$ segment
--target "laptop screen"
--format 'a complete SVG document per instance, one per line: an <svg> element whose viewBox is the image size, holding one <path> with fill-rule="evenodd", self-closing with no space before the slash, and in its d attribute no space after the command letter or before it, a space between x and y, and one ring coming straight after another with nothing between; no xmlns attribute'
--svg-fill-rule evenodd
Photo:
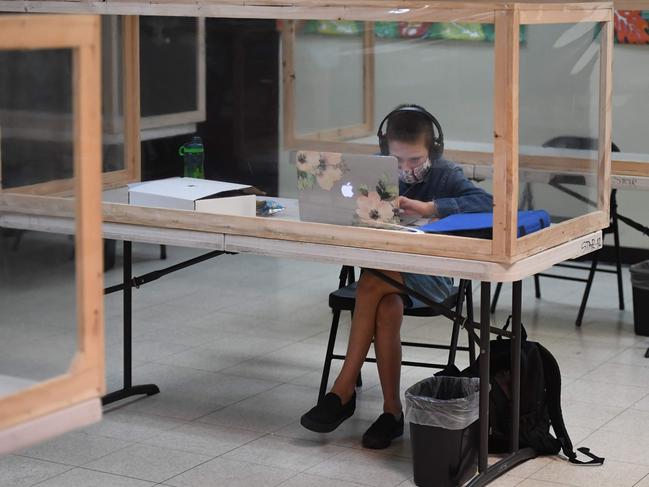
<svg viewBox="0 0 649 487"><path fill-rule="evenodd" d="M291 155L296 167L301 220L346 225L371 226L378 223L399 224L398 197L398 167L396 158L391 156L305 151L298 150Z"/></svg>

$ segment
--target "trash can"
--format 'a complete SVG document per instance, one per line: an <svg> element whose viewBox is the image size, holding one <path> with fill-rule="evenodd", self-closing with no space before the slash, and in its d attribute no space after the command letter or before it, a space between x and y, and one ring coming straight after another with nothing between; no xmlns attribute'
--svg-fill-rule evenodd
<svg viewBox="0 0 649 487"><path fill-rule="evenodd" d="M634 327L636 335L649 336L649 260L630 265L630 270L633 295L633 305Z"/></svg>
<svg viewBox="0 0 649 487"><path fill-rule="evenodd" d="M478 462L479 440L479 378L436 376L420 381L406 390L406 419L410 424L410 431L414 477L415 485L422 487L455 487L463 484L475 474Z"/></svg>

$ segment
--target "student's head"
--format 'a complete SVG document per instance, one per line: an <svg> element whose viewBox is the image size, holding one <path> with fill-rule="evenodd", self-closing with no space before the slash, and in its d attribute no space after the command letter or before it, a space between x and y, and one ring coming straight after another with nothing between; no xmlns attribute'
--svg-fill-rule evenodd
<svg viewBox="0 0 649 487"><path fill-rule="evenodd" d="M400 177L405 183L413 183L421 181L429 170L432 160L440 156L443 149L443 141L439 124L433 122L433 116L417 105L400 105L387 117L385 134L379 135L382 153L389 154L396 157L399 163ZM439 135L435 133L436 128Z"/></svg>

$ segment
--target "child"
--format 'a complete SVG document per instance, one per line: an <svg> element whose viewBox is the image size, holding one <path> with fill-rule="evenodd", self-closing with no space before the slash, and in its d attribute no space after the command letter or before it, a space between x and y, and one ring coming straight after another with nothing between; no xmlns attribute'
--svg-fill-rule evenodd
<svg viewBox="0 0 649 487"><path fill-rule="evenodd" d="M404 308L412 305L410 299L388 283L371 273L361 273L357 286L355 306L346 356L343 366L330 391L318 404L302 416L301 423L305 428L317 432L331 432L354 413L356 380L373 339L383 397L383 412L363 435L362 443L365 448L386 449L393 439L402 435L404 423L400 395L401 342L400 331ZM396 156L399 166L399 206L403 214L429 218L444 217L454 213L492 211L492 197L466 179L458 166L441 158L443 150L443 136L438 122L429 112L417 105L400 105L381 121L378 134L381 153ZM381 271L386 275L425 295L438 302L444 301L452 291L452 278L386 271ZM386 134L382 134L382 126L387 122Z"/></svg>

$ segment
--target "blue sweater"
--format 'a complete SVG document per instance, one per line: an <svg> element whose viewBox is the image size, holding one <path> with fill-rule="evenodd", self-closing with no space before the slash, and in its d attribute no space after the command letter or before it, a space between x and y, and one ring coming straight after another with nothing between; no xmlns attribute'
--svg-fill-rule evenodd
<svg viewBox="0 0 649 487"><path fill-rule="evenodd" d="M410 185L399 181L399 194L408 198L426 202L434 200L437 210L437 216L442 217L458 213L489 212L493 210L493 199L491 195L482 189L477 187L465 177L461 168L453 162L438 158L434 163L422 182Z"/></svg>

